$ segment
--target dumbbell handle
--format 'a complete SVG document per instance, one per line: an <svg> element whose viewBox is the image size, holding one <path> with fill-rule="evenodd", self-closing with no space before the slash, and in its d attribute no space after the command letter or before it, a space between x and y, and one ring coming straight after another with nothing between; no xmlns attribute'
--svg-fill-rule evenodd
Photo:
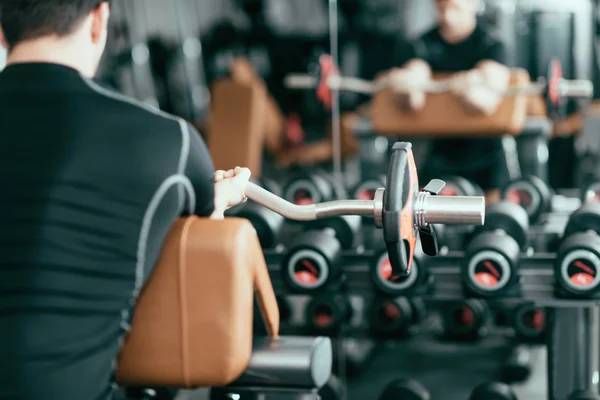
<svg viewBox="0 0 600 400"><path fill-rule="evenodd" d="M308 205L295 205L251 182L246 185L245 193L248 198L265 207L291 220L302 221L309 221L334 216L350 215L371 216L381 222L383 209L382 197L383 189L378 190L375 200L340 200ZM416 197L413 207L414 211L414 221L417 226L427 226L428 224L483 225L485 212L485 201L484 197L468 196L434 196L426 192L420 192Z"/></svg>
<svg viewBox="0 0 600 400"><path fill-rule="evenodd" d="M349 91L369 95L390 87L390 82L386 79L378 81L369 81L358 78L341 76L334 76L329 79L328 83L331 88L344 91ZM593 83L588 80L571 80L561 79L560 84L560 97L587 98L593 97ZM308 89L315 88L318 83L318 78L310 75L292 74L285 77L285 86L290 88L301 89ZM541 94L545 90L546 82L541 81L532 84L515 86L509 88L501 93L504 96L533 95ZM421 88L422 91L429 93L446 93L452 91L452 82L447 80L432 82ZM483 82L481 86L486 86Z"/></svg>

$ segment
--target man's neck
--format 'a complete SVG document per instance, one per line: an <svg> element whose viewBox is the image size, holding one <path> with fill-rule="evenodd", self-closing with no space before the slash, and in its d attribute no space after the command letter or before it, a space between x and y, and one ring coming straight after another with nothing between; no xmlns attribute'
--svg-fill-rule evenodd
<svg viewBox="0 0 600 400"><path fill-rule="evenodd" d="M448 43L452 44L461 42L468 38L474 31L477 26L476 19L470 23L466 24L459 28L440 25L439 31L442 38Z"/></svg>
<svg viewBox="0 0 600 400"><path fill-rule="evenodd" d="M86 57L82 54L78 54L69 48L68 43L54 39L46 38L23 42L15 46L9 53L7 59L7 65L26 63L49 63L63 65L74 69L86 76L91 77L93 74L85 63Z"/></svg>

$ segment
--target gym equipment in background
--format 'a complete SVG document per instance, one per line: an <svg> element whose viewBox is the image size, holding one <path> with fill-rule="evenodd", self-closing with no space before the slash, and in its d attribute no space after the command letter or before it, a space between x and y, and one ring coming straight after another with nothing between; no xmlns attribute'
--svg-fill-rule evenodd
<svg viewBox="0 0 600 400"><path fill-rule="evenodd" d="M186 3L176 0L170 1L174 14L174 21L177 27L178 42L173 52L166 75L166 80L174 113L189 121L200 122L206 118L210 104L210 95L205 77L202 44L199 38L188 25L186 21L186 13L190 11L182 9ZM194 1L195 14L199 14L198 10L199 4Z"/></svg>
<svg viewBox="0 0 600 400"><path fill-rule="evenodd" d="M312 298L307 304L305 310L305 314L306 328L308 332L317 333L324 335L338 335L344 324L349 322L353 315L353 311L352 306L348 297L339 293L326 293Z"/></svg>
<svg viewBox="0 0 600 400"><path fill-rule="evenodd" d="M588 297L597 295L600 282L600 238L598 234L600 230L600 204L590 203L584 205L572 214L565 229L563 240L556 255L555 268L555 275L559 294L568 297Z"/></svg>
<svg viewBox="0 0 600 400"><path fill-rule="evenodd" d="M351 248L355 242L355 238L360 226L361 219L357 216L337 216L315 221L308 225L306 231L297 235L287 249L281 268L283 281L287 283L296 293L314 293L322 290L340 279L341 255L342 250Z"/></svg>
<svg viewBox="0 0 600 400"><path fill-rule="evenodd" d="M517 271L521 252L526 247L529 224L526 211L520 206L506 202L502 202L489 206L486 211L487 219L484 226L478 228L466 248L461 271L465 288L469 294L481 297L489 297L496 296L510 289L516 281L518 276Z"/></svg>
<svg viewBox="0 0 600 400"><path fill-rule="evenodd" d="M524 208L527 213L529 220L532 224L539 222L544 215L552 210L552 201L554 193L544 181L538 177L534 176L530 176L510 182L503 190L502 195L503 199L512 203L517 204Z"/></svg>
<svg viewBox="0 0 600 400"><path fill-rule="evenodd" d="M486 332L486 327L488 323L490 314L487 306L483 301L475 299L464 300L448 302L441 304L440 310L443 328L444 339L458 341L474 341L480 339Z"/></svg>
<svg viewBox="0 0 600 400"><path fill-rule="evenodd" d="M331 90L351 91L369 95L391 87L391 81L386 78L373 82L351 77L340 76L338 68L331 56L323 53L316 64L318 73L314 75L288 75L285 79L285 85L291 89L315 89L317 98L326 108L330 109L332 99ZM538 80L538 82L523 86L519 86L510 88L500 94L504 96L531 95L543 95L548 101L549 114L558 116L562 112L563 98L591 98L593 94L593 83L588 80L564 80L560 61L554 59L549 63L547 76ZM421 90L428 93L445 93L454 91L451 81L437 81L420 88L415 87L414 90Z"/></svg>

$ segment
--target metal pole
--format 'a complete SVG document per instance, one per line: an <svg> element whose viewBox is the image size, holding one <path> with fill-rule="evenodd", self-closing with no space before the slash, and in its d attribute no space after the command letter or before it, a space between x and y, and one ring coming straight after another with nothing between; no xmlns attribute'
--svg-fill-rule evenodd
<svg viewBox="0 0 600 400"><path fill-rule="evenodd" d="M553 310L548 341L548 400L567 400L570 395L577 391L584 391L599 394L599 371L600 323L599 306L572 308L557 308Z"/></svg>
<svg viewBox="0 0 600 400"><path fill-rule="evenodd" d="M338 193L345 193L341 149L341 122L339 96L339 91L337 87L331 87L332 99L332 122L333 172L335 185ZM337 0L329 0L329 25L330 47L330 52L334 63L339 66L338 31L338 7Z"/></svg>

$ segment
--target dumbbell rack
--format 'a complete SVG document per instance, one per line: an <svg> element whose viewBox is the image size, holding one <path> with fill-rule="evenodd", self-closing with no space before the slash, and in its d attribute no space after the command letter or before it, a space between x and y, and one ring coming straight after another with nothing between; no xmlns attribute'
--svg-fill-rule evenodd
<svg viewBox="0 0 600 400"><path fill-rule="evenodd" d="M598 393L598 373L600 369L600 317L598 305L600 297L575 299L561 296L557 292L554 274L554 254L547 252L532 252L522 253L517 273L519 277L512 289L488 299L509 304L527 302L550 309L548 344L548 391L550 400L566 400L569 394L579 390L585 390ZM421 282L421 286L411 288L397 296L406 296L419 297L429 302L440 303L472 297L466 292L462 282L461 267L463 252L451 251L436 257L421 256L419 265L420 271L427 271L428 278ZM356 250L344 252L340 263L343 277L340 284L347 296L361 296L367 301L378 295L378 290L371 271L382 251L359 247ZM294 291L283 282L281 267L284 257L284 247L273 250L265 250L265 255L275 290L279 295L293 295ZM362 234L372 239L376 233L367 231Z"/></svg>

